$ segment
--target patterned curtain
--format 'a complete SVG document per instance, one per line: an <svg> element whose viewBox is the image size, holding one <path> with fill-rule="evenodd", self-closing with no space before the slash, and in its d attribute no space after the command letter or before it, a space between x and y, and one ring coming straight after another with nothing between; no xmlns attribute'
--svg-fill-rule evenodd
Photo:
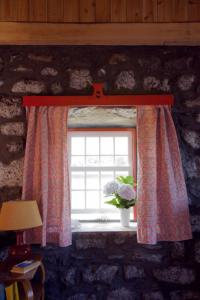
<svg viewBox="0 0 200 300"><path fill-rule="evenodd" d="M137 194L138 202L137 206L138 214L138 242L146 244L154 244L158 241L177 241L186 240L191 238L191 226L189 220L188 201L186 187L182 167L177 137L169 106L139 106L137 109L137 126L138 164L137 185L138 189Z"/></svg>
<svg viewBox="0 0 200 300"><path fill-rule="evenodd" d="M31 243L41 243L43 247L48 242L56 243L60 246L66 246L71 244L71 227L70 197L69 178L67 160L67 123L68 107L31 107L27 112L27 120L28 124L26 146L24 167L23 180L23 193L22 198L25 200L37 200L40 210L43 222L43 227L27 231L27 241Z"/></svg>

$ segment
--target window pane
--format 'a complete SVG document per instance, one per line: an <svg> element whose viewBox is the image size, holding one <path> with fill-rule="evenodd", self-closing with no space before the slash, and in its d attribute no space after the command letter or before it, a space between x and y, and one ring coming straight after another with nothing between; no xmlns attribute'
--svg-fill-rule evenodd
<svg viewBox="0 0 200 300"><path fill-rule="evenodd" d="M121 176L128 176L129 174L129 172L127 171L116 171L115 175L116 173L116 177Z"/></svg>
<svg viewBox="0 0 200 300"><path fill-rule="evenodd" d="M80 167L85 166L85 157L83 156L72 156L71 159L71 166L74 167Z"/></svg>
<svg viewBox="0 0 200 300"><path fill-rule="evenodd" d="M101 187L102 191L105 185L106 184L110 181L114 180L114 172L112 171L102 171L101 174Z"/></svg>
<svg viewBox="0 0 200 300"><path fill-rule="evenodd" d="M128 137L115 137L115 154L118 155L128 155Z"/></svg>
<svg viewBox="0 0 200 300"><path fill-rule="evenodd" d="M129 165L128 162L128 156L115 156L115 166L128 166Z"/></svg>
<svg viewBox="0 0 200 300"><path fill-rule="evenodd" d="M93 166L99 166L99 156L86 156L86 166L92 167Z"/></svg>
<svg viewBox="0 0 200 300"><path fill-rule="evenodd" d="M99 191L87 191L86 194L86 205L87 209L99 209Z"/></svg>
<svg viewBox="0 0 200 300"><path fill-rule="evenodd" d="M114 157L112 156L101 156L101 166L113 166L114 164Z"/></svg>
<svg viewBox="0 0 200 300"><path fill-rule="evenodd" d="M85 153L85 141L84 137L72 137L71 142L71 151L72 155L84 155Z"/></svg>
<svg viewBox="0 0 200 300"><path fill-rule="evenodd" d="M98 155L99 153L99 138L97 137L86 137L86 155Z"/></svg>
<svg viewBox="0 0 200 300"><path fill-rule="evenodd" d="M72 191L71 196L72 200L71 198L72 209L84 209L85 207L85 192L83 191Z"/></svg>
<svg viewBox="0 0 200 300"><path fill-rule="evenodd" d="M94 190L96 189L100 189L99 184L99 172L86 172L86 189L90 189Z"/></svg>
<svg viewBox="0 0 200 300"><path fill-rule="evenodd" d="M101 137L101 138L100 142L101 141L100 145L101 155L113 155L114 153L113 137Z"/></svg>
<svg viewBox="0 0 200 300"><path fill-rule="evenodd" d="M71 175L71 186L72 190L75 189L85 189L85 179L84 172L72 172Z"/></svg>
<svg viewBox="0 0 200 300"><path fill-rule="evenodd" d="M106 209L112 209L115 207L111 205L106 203L105 202L110 200L114 198L114 196L110 196L106 197L105 196L102 190L101 195L101 208Z"/></svg>

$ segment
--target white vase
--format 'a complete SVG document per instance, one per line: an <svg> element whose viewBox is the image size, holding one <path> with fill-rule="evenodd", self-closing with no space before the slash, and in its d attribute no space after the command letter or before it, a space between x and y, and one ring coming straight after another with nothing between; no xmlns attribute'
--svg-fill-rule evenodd
<svg viewBox="0 0 200 300"><path fill-rule="evenodd" d="M130 217L130 208L126 209L127 208L121 208L119 209L120 213L120 220L121 226L125 227L129 227Z"/></svg>

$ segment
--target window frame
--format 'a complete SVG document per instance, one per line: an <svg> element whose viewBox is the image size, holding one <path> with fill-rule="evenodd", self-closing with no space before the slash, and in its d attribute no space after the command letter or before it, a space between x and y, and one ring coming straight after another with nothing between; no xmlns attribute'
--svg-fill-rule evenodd
<svg viewBox="0 0 200 300"><path fill-rule="evenodd" d="M68 129L69 135L69 139L68 146L69 152L67 153L71 153L71 135L75 132L76 132L78 137L79 133L81 136L81 132L90 133L94 132L94 136L96 131L97 132L106 132L104 133L113 132L119 132L119 136L121 132L129 132L131 135L131 144L129 144L129 146L131 150L132 167L131 171L131 175L133 175L135 180L136 180L137 168L137 143L136 132L136 128L121 127L119 128L115 127L109 128L110 127L103 128L97 127L99 128L90 128L86 127L88 128L70 128ZM88 209L90 210L85 209L84 212L87 213L97 213L100 211L97 209ZM136 207L134 205L133 210L133 221L136 221L137 215L136 211ZM101 209L101 212L112 212L112 209ZM70 161L71 157L69 157L69 167L70 179L71 177L71 166ZM73 210L74 213L83 213L82 209L78 210ZM113 169L112 165L111 167L104 167L108 170L113 170ZM90 168L90 167L85 167L86 170L90 170ZM127 169L127 166L123 168ZM118 167L113 167L117 169ZM121 169L124 167L119 167ZM75 167L76 169L77 171L77 167ZM93 167L91 167L91 169L93 169ZM107 136L106 133L105 136Z"/></svg>

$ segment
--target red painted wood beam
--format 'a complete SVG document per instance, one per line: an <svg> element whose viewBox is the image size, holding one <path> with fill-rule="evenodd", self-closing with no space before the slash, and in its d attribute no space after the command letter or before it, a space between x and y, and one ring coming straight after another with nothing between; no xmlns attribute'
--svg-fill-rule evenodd
<svg viewBox="0 0 200 300"><path fill-rule="evenodd" d="M82 106L126 106L149 105L173 105L174 101L174 97L170 94L154 95L104 95L103 90L103 84L97 83L92 86L94 90L92 95L82 96L76 96L72 95L66 96L27 96L23 97L23 106Z"/></svg>

